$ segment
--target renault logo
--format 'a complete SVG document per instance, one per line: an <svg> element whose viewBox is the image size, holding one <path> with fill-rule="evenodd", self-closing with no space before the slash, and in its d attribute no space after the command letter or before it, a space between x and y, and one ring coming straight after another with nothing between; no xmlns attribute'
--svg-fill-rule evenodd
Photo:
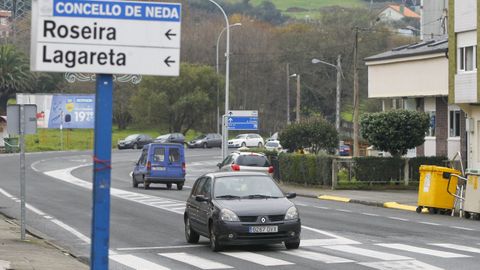
<svg viewBox="0 0 480 270"><path fill-rule="evenodd" d="M265 223L266 222L266 218L264 217L261 218L261 223Z"/></svg>

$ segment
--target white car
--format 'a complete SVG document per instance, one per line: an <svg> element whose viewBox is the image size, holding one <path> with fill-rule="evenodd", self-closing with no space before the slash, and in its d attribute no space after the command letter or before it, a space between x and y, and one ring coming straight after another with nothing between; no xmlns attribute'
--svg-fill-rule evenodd
<svg viewBox="0 0 480 270"><path fill-rule="evenodd" d="M282 152L283 150L283 148L278 140L269 140L271 141L267 141L265 145L265 149L269 151L273 151Z"/></svg>
<svg viewBox="0 0 480 270"><path fill-rule="evenodd" d="M240 134L233 139L228 141L228 146L229 148L250 147L259 147L259 148L263 147L264 143L263 139L260 135L256 134Z"/></svg>

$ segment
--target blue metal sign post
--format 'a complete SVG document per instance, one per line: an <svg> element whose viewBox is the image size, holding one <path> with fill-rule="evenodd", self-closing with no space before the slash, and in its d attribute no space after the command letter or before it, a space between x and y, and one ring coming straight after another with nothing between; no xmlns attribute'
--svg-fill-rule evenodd
<svg viewBox="0 0 480 270"><path fill-rule="evenodd" d="M92 270L107 270L109 259L109 236L110 214L110 195L111 173L112 124L112 110L113 82L112 75L101 74L97 75L96 88L95 115L95 134L94 155L93 159L94 165L93 180L93 205L92 228L91 233L92 237L91 248L91 261L90 265Z"/></svg>

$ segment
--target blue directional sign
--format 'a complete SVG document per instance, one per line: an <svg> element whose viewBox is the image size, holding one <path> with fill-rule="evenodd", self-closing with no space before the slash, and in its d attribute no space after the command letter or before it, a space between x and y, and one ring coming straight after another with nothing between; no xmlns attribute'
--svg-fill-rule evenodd
<svg viewBox="0 0 480 270"><path fill-rule="evenodd" d="M230 116L227 118L228 124L228 129L231 130L258 130L258 117L254 117L236 116Z"/></svg>

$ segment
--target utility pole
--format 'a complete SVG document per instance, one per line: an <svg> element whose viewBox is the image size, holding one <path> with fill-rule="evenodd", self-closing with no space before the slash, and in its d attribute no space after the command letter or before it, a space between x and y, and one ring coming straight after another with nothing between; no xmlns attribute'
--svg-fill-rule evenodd
<svg viewBox="0 0 480 270"><path fill-rule="evenodd" d="M296 102L296 123L299 123L300 121L300 117L301 97L300 80L300 74L297 74L297 85Z"/></svg>
<svg viewBox="0 0 480 270"><path fill-rule="evenodd" d="M342 74L341 59L341 55L338 55L337 60L337 68L336 66L337 71L337 75L336 94L336 119L335 124L337 132L341 131L340 130L340 116L341 96L341 80Z"/></svg>
<svg viewBox="0 0 480 270"><path fill-rule="evenodd" d="M359 157L359 94L358 71L358 35L359 27L354 27L355 35L353 60L354 84L353 89L354 87L354 102L353 107L354 105L353 120L353 137L354 142L353 149L353 157Z"/></svg>
<svg viewBox="0 0 480 270"><path fill-rule="evenodd" d="M288 126L290 123L290 77L289 64L288 62L286 66L287 80L287 85L286 89L287 89L286 96L287 108L286 113L287 119L286 117L287 123Z"/></svg>

